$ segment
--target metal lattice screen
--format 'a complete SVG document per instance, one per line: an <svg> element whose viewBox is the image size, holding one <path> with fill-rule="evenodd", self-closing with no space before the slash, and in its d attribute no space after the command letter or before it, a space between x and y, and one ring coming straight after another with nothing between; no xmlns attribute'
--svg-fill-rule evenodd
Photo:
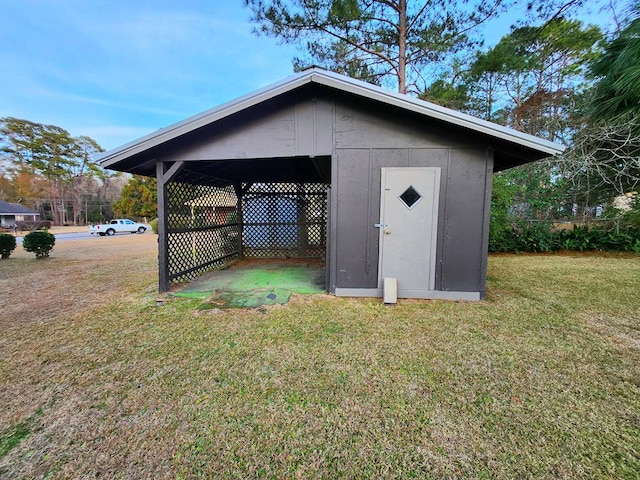
<svg viewBox="0 0 640 480"><path fill-rule="evenodd" d="M189 280L212 268L222 266L240 255L240 231L238 221L237 197L232 185L218 186L196 185L178 182L168 182L167 187L167 236L168 270L170 281Z"/></svg>
<svg viewBox="0 0 640 480"><path fill-rule="evenodd" d="M243 239L243 255L247 257L279 258L286 257L324 257L326 249L327 201L327 191L330 185L319 183L255 183L242 195Z"/></svg>

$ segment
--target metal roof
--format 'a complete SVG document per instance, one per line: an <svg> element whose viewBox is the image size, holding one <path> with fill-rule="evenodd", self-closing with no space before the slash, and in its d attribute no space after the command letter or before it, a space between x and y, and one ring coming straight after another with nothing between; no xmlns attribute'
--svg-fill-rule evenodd
<svg viewBox="0 0 640 480"><path fill-rule="evenodd" d="M99 159L103 167L108 167L122 160L164 143L241 111L310 83L321 85L363 97L465 128L499 139L506 141L549 155L559 154L565 150L564 146L453 110L428 102L390 91L374 85L319 68L315 67L289 77L285 79L164 128L119 147L104 153Z"/></svg>

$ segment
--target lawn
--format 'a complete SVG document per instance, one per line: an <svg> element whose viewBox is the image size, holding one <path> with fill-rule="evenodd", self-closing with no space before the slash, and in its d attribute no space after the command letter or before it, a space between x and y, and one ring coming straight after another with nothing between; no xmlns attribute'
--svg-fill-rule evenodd
<svg viewBox="0 0 640 480"><path fill-rule="evenodd" d="M297 295L287 304L248 310L198 310L201 300L170 298L162 304L157 302L153 236L110 238L118 242L146 242L137 250L127 247L126 262L131 275L117 276L110 255L58 244L49 260L37 261L21 254L0 263L0 303L13 313L0 320L0 478L461 478L639 478L640 459L640 255L507 255L490 257L488 298L485 302L402 301L396 306L383 306L379 300L338 298L322 295ZM13 293L33 298L33 308L14 308L6 291L10 285ZM60 305L60 284L77 301L63 309ZM51 300L57 306L51 314L38 298ZM43 281L57 274L57 283Z"/></svg>

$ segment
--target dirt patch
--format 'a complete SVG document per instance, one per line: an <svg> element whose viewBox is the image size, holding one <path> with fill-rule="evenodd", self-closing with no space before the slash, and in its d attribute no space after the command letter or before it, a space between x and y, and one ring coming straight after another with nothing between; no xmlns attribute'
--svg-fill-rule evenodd
<svg viewBox="0 0 640 480"><path fill-rule="evenodd" d="M151 233L140 235L126 235L111 237L98 237L81 240L58 241L48 259L36 259L33 254L27 252L19 245L9 259L0 261L0 328L67 317L80 313L89 307L105 303L115 297L129 293L131 289L154 288L157 284L157 236Z"/></svg>

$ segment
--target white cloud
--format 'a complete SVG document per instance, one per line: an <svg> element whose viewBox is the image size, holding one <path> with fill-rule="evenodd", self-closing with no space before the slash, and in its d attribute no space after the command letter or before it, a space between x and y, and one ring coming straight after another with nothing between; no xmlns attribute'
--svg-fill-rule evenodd
<svg viewBox="0 0 640 480"><path fill-rule="evenodd" d="M0 78L3 100L0 104L0 116L16 116L63 127L75 135L88 135L109 148L227 101L291 74L291 47L277 47L274 40L255 37L251 32L252 26L245 20L249 14L238 1L185 0L179 3L168 0L156 0L152 3L120 0L22 0L3 4L0 19L0 44L12 46L0 51L0 61L4 71Z"/></svg>

